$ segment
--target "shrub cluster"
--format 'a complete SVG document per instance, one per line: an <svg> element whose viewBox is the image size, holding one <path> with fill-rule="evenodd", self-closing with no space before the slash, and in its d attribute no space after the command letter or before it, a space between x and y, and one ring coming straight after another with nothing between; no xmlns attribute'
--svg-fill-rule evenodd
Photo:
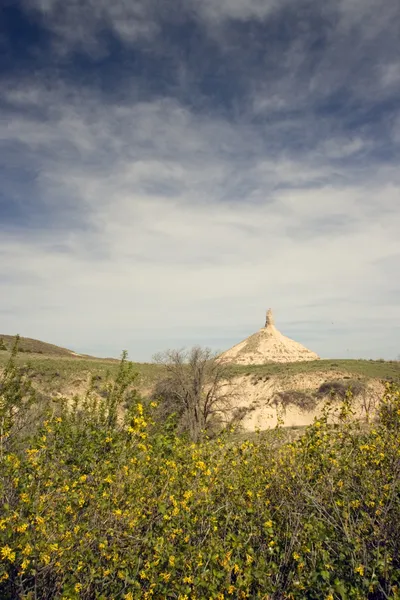
<svg viewBox="0 0 400 600"><path fill-rule="evenodd" d="M134 377L124 356L119 373L100 399L90 392L72 405L53 402L34 430L22 428L24 411L31 410L31 396L25 404L24 382L10 364L0 392L1 445L0 450L0 597L4 599L167 599L184 600L263 599L400 599L400 391L389 387L381 404L378 421L367 431L352 420L350 398L344 399L339 426L329 426L329 409L293 443L279 443L279 431L267 438L234 443L227 434L195 444L176 434L172 420L162 426L151 423L155 402L147 404L128 391Z"/></svg>

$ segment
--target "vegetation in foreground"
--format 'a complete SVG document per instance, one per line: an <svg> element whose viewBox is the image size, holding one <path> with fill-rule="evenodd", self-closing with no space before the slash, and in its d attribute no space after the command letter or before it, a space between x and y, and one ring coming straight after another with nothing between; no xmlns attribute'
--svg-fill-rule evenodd
<svg viewBox="0 0 400 600"><path fill-rule="evenodd" d="M245 599L400 599L400 391L388 385L375 425L366 430L351 419L351 396L344 399L339 424L333 427L328 424L329 402L324 415L293 442L284 444L279 428L267 438L235 442L226 434L195 443L178 434L173 416L158 422L155 402L146 404L130 389L136 375L124 356L114 380L106 383L102 397L90 393L71 404L58 401L39 405L28 379L11 357L0 381L0 597L6 599L137 599Z"/></svg>

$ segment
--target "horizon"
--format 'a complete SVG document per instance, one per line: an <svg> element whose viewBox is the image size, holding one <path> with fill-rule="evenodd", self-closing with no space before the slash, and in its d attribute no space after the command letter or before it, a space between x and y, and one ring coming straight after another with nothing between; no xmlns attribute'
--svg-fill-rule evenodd
<svg viewBox="0 0 400 600"><path fill-rule="evenodd" d="M400 8L397 0L291 0L166 1L161 5L154 0L80 0L5 0L0 27L0 175L0 332L45 341L94 356L118 357L125 347L132 361L148 363L157 351L200 344L223 352L263 327L266 307L272 305L277 329L322 357L395 360L399 355L400 311L400 236L400 63L399 52Z"/></svg>

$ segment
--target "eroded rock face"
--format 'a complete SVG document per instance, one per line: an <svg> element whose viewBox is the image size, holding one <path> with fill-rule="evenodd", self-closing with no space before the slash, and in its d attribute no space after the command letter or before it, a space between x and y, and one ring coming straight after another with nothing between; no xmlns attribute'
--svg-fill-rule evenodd
<svg viewBox="0 0 400 600"><path fill-rule="evenodd" d="M289 362L314 361L320 359L317 354L309 350L299 343L281 334L275 326L272 311L270 308L267 312L265 326L257 332L225 352L220 357L221 361L247 365L254 364L262 364L270 362L278 362L282 363Z"/></svg>

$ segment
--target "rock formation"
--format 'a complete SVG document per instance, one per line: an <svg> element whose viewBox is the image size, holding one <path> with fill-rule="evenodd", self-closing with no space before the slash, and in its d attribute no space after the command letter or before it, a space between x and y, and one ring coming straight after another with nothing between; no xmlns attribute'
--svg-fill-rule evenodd
<svg viewBox="0 0 400 600"><path fill-rule="evenodd" d="M220 356L220 360L224 362L247 365L254 364L262 364L270 362L297 362L318 360L319 356L306 348L299 343L281 334L275 327L272 309L268 309L266 316L265 326L257 332L225 352Z"/></svg>

